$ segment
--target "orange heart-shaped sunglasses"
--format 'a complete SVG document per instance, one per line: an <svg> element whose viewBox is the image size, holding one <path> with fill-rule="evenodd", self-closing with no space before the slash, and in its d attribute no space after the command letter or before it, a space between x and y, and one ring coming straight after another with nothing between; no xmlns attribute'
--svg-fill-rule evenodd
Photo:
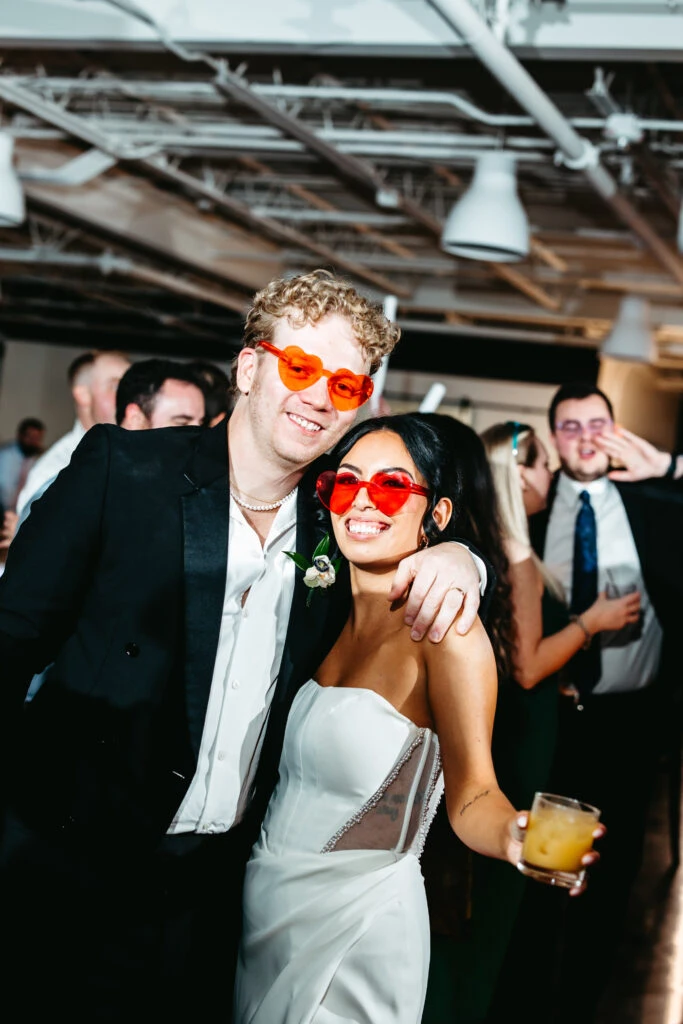
<svg viewBox="0 0 683 1024"><path fill-rule="evenodd" d="M358 374L344 368L333 372L324 368L321 360L318 356L307 353L297 346L287 346L283 351L266 340L259 340L256 344L278 358L278 367L280 379L289 390L300 391L312 386L322 377L326 377L329 396L335 408L340 411L346 411L360 407L371 397L374 385L370 376Z"/></svg>

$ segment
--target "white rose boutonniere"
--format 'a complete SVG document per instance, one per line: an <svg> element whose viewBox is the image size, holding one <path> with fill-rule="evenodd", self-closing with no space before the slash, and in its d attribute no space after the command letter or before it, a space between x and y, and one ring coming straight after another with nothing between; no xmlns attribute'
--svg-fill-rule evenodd
<svg viewBox="0 0 683 1024"><path fill-rule="evenodd" d="M331 559L328 555L330 544L330 537L328 533L320 542L315 549L310 560L296 552L285 552L304 573L303 583L310 589L306 603L307 607L309 606L314 592L316 588L327 589L335 583L337 573L341 564L341 558Z"/></svg>

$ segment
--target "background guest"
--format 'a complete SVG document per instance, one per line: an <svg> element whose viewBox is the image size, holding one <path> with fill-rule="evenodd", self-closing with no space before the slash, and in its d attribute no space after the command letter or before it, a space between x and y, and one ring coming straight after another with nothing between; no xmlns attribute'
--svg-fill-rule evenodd
<svg viewBox="0 0 683 1024"><path fill-rule="evenodd" d="M27 417L18 424L15 438L0 445L0 511L15 511L19 494L31 469L44 449L45 425L42 421L34 417Z"/></svg>
<svg viewBox="0 0 683 1024"><path fill-rule="evenodd" d="M580 381L563 385L555 394L549 407L549 425L561 466L550 490L547 509L531 517L531 532L535 549L561 583L570 609L586 627L585 645L569 666L574 694L562 696L557 755L551 781L554 788L600 807L608 829L601 860L581 907L568 903L554 1002L560 1021L593 1021L619 943L631 888L641 862L647 815L655 775L670 735L670 722L680 714L670 701L678 696L679 665L674 647L683 596L683 496L679 481L668 479L629 484L609 478L619 468L611 464L607 448L627 454L628 438L619 447L610 398L593 384ZM639 621L628 628L592 637L585 609L609 582L623 592L635 587L641 597ZM677 459L669 458L670 470L658 469L665 476L677 473ZM576 971L576 950L581 949L581 969ZM680 752L676 771L680 780Z"/></svg>
<svg viewBox="0 0 683 1024"><path fill-rule="evenodd" d="M31 469L42 452L46 426L42 421L34 417L27 417L18 424L15 440L0 445L0 574L3 570L7 550L16 529L17 519L16 508L17 498Z"/></svg>
<svg viewBox="0 0 683 1024"><path fill-rule="evenodd" d="M87 430L96 423L115 423L115 395L119 380L130 364L129 359L123 353L114 351L91 351L82 354L72 361L67 373L75 410L76 420L71 430L51 446L37 461L30 471L17 500L16 510L19 518L38 492L43 491L47 482L51 481L70 461L71 455Z"/></svg>
<svg viewBox="0 0 683 1024"><path fill-rule="evenodd" d="M116 423L126 429L138 430L174 426L199 426L204 424L206 412L204 391L201 385L203 380L185 364L164 358L151 358L133 363L123 375L116 390Z"/></svg>

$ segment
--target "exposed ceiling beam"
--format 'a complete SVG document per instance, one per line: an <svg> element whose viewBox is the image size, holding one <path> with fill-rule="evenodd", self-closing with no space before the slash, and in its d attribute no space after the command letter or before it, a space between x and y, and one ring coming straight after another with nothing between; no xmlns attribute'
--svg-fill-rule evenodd
<svg viewBox="0 0 683 1024"><path fill-rule="evenodd" d="M415 256L414 252L392 239L373 230L367 223L363 223L361 215L354 221L353 214L346 211L340 211L334 204L313 192L309 189L295 183L288 183L283 185L286 191L308 203L318 211L330 213L336 212L345 214L352 229L380 247L406 260L413 260ZM241 157L238 162L260 175L272 174L272 169L260 161L247 157ZM378 215L386 217L389 215Z"/></svg>
<svg viewBox="0 0 683 1024"><path fill-rule="evenodd" d="M28 264L36 266L50 266L67 269L95 269L105 276L114 274L156 286L187 298L211 303L244 315L248 304L246 300L241 301L224 290L213 289L184 278L137 263L127 258L105 253L100 256L40 249L0 248L0 266L6 266Z"/></svg>
<svg viewBox="0 0 683 1024"><path fill-rule="evenodd" d="M683 298L683 286L672 282L659 281L647 281L641 277L637 280L631 279L620 279L607 276L600 278L587 277L578 279L579 286L587 290L612 292L633 293L644 295L677 298Z"/></svg>
<svg viewBox="0 0 683 1024"><path fill-rule="evenodd" d="M81 118L65 110L57 104L36 95L18 81L5 77L0 79L0 95L6 102L32 113L49 123L55 124L73 136L121 160L141 167L158 179L173 182L192 194L208 200L217 208L261 235L309 250L333 266L337 265L352 275L373 285L386 293L407 296L411 292L406 287L368 270L359 262L342 258L332 249L291 228L268 219L256 217L246 205L235 200L217 188L204 182L172 165L162 156L151 156L148 150L136 151L134 147L123 150Z"/></svg>
<svg viewBox="0 0 683 1024"><path fill-rule="evenodd" d="M405 297L410 295L411 289L370 270L360 262L342 256L335 250L287 226L266 218L256 217L246 205L238 202L216 188L201 182L193 176L169 164L158 156L144 161L146 167L163 180L172 181L182 186L192 193L209 200L216 206L253 230L282 242L308 250L332 265L340 267L356 277L372 284L383 292Z"/></svg>

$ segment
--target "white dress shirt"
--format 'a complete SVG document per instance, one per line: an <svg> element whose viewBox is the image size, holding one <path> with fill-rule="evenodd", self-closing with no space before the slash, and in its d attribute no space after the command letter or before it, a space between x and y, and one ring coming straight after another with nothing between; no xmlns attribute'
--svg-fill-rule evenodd
<svg viewBox="0 0 683 1024"><path fill-rule="evenodd" d="M296 548L296 499L294 495L279 508L263 548L257 534L247 522L235 501L231 497L227 580L218 647L196 773L169 830L173 832L195 831L206 834L225 831L242 818L259 756L267 717L283 653L295 580L295 564L284 552Z"/></svg>
<svg viewBox="0 0 683 1024"><path fill-rule="evenodd" d="M580 505L579 493L584 490L588 491L596 517L598 564L598 590L602 591L610 584L615 585L622 597L633 584L640 591L642 631L626 630L600 633L602 674L592 692L599 694L637 690L649 685L657 674L661 652L662 630L646 589L639 557L626 511L617 487L605 477L586 483L573 480L560 472L556 496L551 510L545 542L544 561L563 586L568 605L571 597L575 521Z"/></svg>
<svg viewBox="0 0 683 1024"><path fill-rule="evenodd" d="M69 464L73 452L86 432L77 418L71 431L64 435L57 441L35 462L17 499L16 511L21 520L22 513L38 491L42 491L45 485L53 480L63 468Z"/></svg>

